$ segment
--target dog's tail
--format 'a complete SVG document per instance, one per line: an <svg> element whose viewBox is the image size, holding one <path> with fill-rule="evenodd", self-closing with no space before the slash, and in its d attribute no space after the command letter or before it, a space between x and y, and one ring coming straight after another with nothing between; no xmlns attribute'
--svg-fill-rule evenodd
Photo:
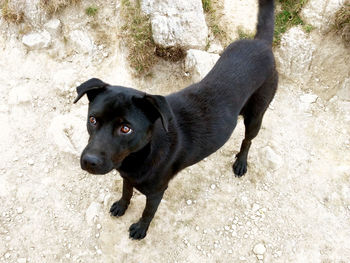
<svg viewBox="0 0 350 263"><path fill-rule="evenodd" d="M257 25L257 32L254 38L257 39L265 40L266 41L272 45L273 38L274 34L274 0L259 0L258 22Z"/></svg>

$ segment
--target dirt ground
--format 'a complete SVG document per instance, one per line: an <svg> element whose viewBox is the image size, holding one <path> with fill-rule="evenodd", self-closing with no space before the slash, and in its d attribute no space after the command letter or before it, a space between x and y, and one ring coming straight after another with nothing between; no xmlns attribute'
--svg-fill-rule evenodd
<svg viewBox="0 0 350 263"><path fill-rule="evenodd" d="M88 100L74 104L75 86L92 77L98 77L110 83L131 86L155 94L167 94L191 84L191 79L185 76L181 64L161 61L156 65L153 76L145 80L133 79L126 61L126 51L118 38L118 17L101 23L99 32L90 28L91 20L74 15L80 7L71 7L60 14L63 34L85 24L96 42L103 33L110 33L91 53L75 53L64 41L64 37L57 37L49 49L28 51L22 43L18 27L0 20L0 118L2 125L0 133L0 262L133 262L137 263L164 262L350 262L350 97L348 93L350 84L350 52L335 35L317 29L307 36L299 27L286 33L285 42L275 49L280 75L280 84L275 99L266 114L261 131L251 146L248 173L241 179L234 178L231 168L245 131L241 119L231 138L223 148L201 162L179 173L171 183L144 240L134 241L128 238L128 229L141 215L145 202L145 197L136 192L125 215L120 218L112 218L108 211L113 202L120 197L122 184L120 176L115 172L104 175L90 175L80 169L79 156L87 140L85 125ZM112 1L99 14L102 22L117 6ZM228 19L223 23L234 23Z"/></svg>

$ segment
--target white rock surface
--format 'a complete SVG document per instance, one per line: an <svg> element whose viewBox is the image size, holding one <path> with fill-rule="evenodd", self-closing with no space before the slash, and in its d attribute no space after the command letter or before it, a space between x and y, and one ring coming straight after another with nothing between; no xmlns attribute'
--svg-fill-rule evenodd
<svg viewBox="0 0 350 263"><path fill-rule="evenodd" d="M344 100L350 101L350 78L346 78L343 83L337 94L339 97L340 98Z"/></svg>
<svg viewBox="0 0 350 263"><path fill-rule="evenodd" d="M51 37L50 33L45 30L43 30L43 31L35 33L31 33L24 35L22 39L22 43L30 49L40 49L47 48L50 46L51 42Z"/></svg>
<svg viewBox="0 0 350 263"><path fill-rule="evenodd" d="M87 54L85 53L90 53L93 51L94 47L94 43L90 37L87 33L81 30L75 30L71 32L70 31L69 37L71 43L76 52Z"/></svg>
<svg viewBox="0 0 350 263"><path fill-rule="evenodd" d="M270 146L265 146L267 147L262 148L260 153L260 157L261 161L265 167L267 167L273 170L277 170L278 169L282 166L283 162L283 159L277 154L275 152Z"/></svg>
<svg viewBox="0 0 350 263"><path fill-rule="evenodd" d="M199 0L186 1L178 0L142 0L142 8L143 12L150 15L153 37L155 43L163 47L168 47L179 46L185 48L196 48L200 49L205 47L207 43L208 32L208 28L206 24L201 1Z"/></svg>
<svg viewBox="0 0 350 263"><path fill-rule="evenodd" d="M185 59L184 68L185 72L187 72L191 74L194 81L200 81L213 67L217 61L220 57L218 54L214 54L199 50L191 49L187 51L187 55Z"/></svg>
<svg viewBox="0 0 350 263"><path fill-rule="evenodd" d="M332 20L336 11L344 4L346 0L330 0L326 1L322 0L309 0L303 8L301 12L301 15L304 21L319 29L326 29L330 28L332 24Z"/></svg>

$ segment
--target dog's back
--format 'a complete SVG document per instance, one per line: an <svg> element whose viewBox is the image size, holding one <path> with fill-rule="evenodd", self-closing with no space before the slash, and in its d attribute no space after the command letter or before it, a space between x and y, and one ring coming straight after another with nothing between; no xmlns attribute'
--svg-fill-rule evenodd
<svg viewBox="0 0 350 263"><path fill-rule="evenodd" d="M262 103L261 107L254 107L253 111L264 112L273 97L277 84L272 88L268 85L263 85L276 77L274 56L271 49L274 29L274 0L260 0L257 30L254 40L242 40L234 42L227 47L211 71L207 74L203 80L167 97L176 117L177 128L186 146L180 151L183 167L196 163L217 150L227 141L235 128L238 115L244 114L243 110L255 93L263 87L265 95L261 96Z"/></svg>

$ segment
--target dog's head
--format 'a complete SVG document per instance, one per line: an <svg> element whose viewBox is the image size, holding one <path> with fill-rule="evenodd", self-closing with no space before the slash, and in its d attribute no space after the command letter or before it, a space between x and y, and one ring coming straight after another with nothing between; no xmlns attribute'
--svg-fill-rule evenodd
<svg viewBox="0 0 350 263"><path fill-rule="evenodd" d="M88 144L82 153L80 162L83 169L93 174L103 174L107 173L113 169L118 169L122 164L124 159L132 153L136 152L144 148L151 140L156 121L160 118L163 129L167 132L169 122L173 116L169 105L164 96L151 95L129 88L118 86L111 86L96 78L86 81L77 88L78 95L74 102L75 104L85 93L89 100L89 105L87 123L87 129L90 136Z"/></svg>

